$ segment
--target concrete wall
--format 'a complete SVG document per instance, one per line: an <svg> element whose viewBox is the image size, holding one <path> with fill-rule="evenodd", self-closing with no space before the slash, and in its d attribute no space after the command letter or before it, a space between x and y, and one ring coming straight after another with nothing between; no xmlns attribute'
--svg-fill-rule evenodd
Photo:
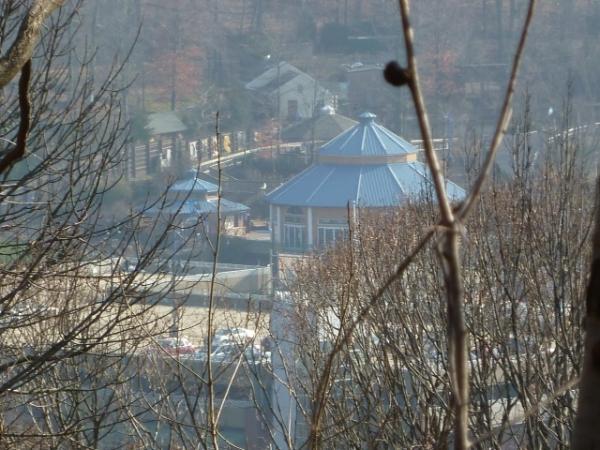
<svg viewBox="0 0 600 450"><path fill-rule="evenodd" d="M182 295L195 295L202 296L207 295L210 290L212 275L212 264L205 262L191 262L188 267L192 270L197 269L199 273L183 274L164 272L157 272L148 267L148 272L139 272L140 283L151 291L158 293L166 291L175 283L175 290ZM219 264L214 282L215 288L215 294L220 295L235 293L252 294L270 293L271 288L271 266L249 266L230 264ZM120 264L123 271L128 272L122 266L123 260L114 259L97 262L92 269L93 273L98 275L102 274L115 276L113 284L119 284L119 274L114 265ZM128 262L128 267L135 268L136 261L131 258ZM107 281L108 285L112 281Z"/></svg>

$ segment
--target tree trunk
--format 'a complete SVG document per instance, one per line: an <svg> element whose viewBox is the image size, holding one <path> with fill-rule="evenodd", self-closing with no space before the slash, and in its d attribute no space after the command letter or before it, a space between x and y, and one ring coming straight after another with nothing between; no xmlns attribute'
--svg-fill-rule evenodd
<svg viewBox="0 0 600 450"><path fill-rule="evenodd" d="M585 450L600 449L600 415L599 411L600 399L600 208L598 208L598 202L600 195L600 180L599 178L596 195L596 220L593 240L592 259L586 297L586 308L585 329L586 333L584 345L584 361L581 377L578 410L573 437L572 448L576 450Z"/></svg>
<svg viewBox="0 0 600 450"><path fill-rule="evenodd" d="M31 59L45 21L50 14L64 3L64 0L39 0L32 4L21 24L15 41L4 55L0 55L0 87L4 87L16 76L27 61Z"/></svg>

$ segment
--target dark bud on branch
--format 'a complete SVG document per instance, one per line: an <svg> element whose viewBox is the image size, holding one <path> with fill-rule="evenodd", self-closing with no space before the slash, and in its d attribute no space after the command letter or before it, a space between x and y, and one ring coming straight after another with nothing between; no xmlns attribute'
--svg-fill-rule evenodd
<svg viewBox="0 0 600 450"><path fill-rule="evenodd" d="M390 84L394 86L399 87L409 83L410 79L409 73L407 69L403 68L395 61L389 61L386 66L383 73L385 80Z"/></svg>

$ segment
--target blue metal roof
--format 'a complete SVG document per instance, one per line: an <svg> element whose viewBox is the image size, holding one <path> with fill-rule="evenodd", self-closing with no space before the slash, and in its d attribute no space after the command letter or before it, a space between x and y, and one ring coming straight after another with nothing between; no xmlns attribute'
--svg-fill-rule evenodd
<svg viewBox="0 0 600 450"><path fill-rule="evenodd" d="M342 208L347 206L348 202L355 202L358 207L384 207L397 205L410 201L419 201L434 197L431 173L426 165L417 161L408 161L404 158L379 158L383 156L396 156L416 153L415 148L408 142L374 122L375 114L365 113L360 116L360 123L339 135L321 148L320 155L329 157L308 168L267 195L267 201L272 204L305 207L329 207ZM452 201L462 200L465 196L465 191L453 182L446 181L447 194ZM361 157L355 159L346 157Z"/></svg>
<svg viewBox="0 0 600 450"><path fill-rule="evenodd" d="M375 115L367 112L359 115L359 123L353 127L339 135L324 145L319 151L319 155L324 156L356 157L357 156L382 156L401 155L418 152L414 146L399 136L374 122Z"/></svg>
<svg viewBox="0 0 600 450"><path fill-rule="evenodd" d="M188 178L177 182L173 184L170 190L171 192L194 193L199 193L212 194L218 192L218 186L210 182L198 178L195 170L188 171Z"/></svg>
<svg viewBox="0 0 600 450"><path fill-rule="evenodd" d="M217 213L217 199L199 200L190 199L184 200L176 199L163 205L151 208L146 212L151 215L157 215L161 214L168 215L189 216L199 216ZM245 205L221 198L221 214L224 215L235 213L248 211L250 209Z"/></svg>
<svg viewBox="0 0 600 450"><path fill-rule="evenodd" d="M326 164L316 165L308 168L289 181L267 195L268 202L273 204L306 207L346 207L349 202L355 202L358 207L382 207L398 205L410 200L417 201L433 195L433 188L430 172L425 164L418 162L371 165L344 165ZM461 200L465 197L465 191L453 182L446 181L447 194L453 202Z"/></svg>

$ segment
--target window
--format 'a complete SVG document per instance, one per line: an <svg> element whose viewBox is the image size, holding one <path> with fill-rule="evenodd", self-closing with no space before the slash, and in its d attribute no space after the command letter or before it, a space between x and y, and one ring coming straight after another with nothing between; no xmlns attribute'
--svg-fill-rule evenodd
<svg viewBox="0 0 600 450"><path fill-rule="evenodd" d="M301 208L295 207L289 207L287 210L283 220L283 244L284 248L292 250L303 250L306 240L306 219Z"/></svg>
<svg viewBox="0 0 600 450"><path fill-rule="evenodd" d="M288 100L287 107L287 113L288 119L296 119L298 116L298 101L296 100Z"/></svg>
<svg viewBox="0 0 600 450"><path fill-rule="evenodd" d="M160 166L163 168L172 166L171 165L171 149L169 148L164 148L161 150L160 159Z"/></svg>
<svg viewBox="0 0 600 450"><path fill-rule="evenodd" d="M304 243L305 225L296 223L284 223L283 228L283 243L284 247L288 249L299 250L303 248Z"/></svg>
<svg viewBox="0 0 600 450"><path fill-rule="evenodd" d="M347 239L349 234L347 222L345 219L320 219L318 226L318 245L321 247L332 245L337 241Z"/></svg>

